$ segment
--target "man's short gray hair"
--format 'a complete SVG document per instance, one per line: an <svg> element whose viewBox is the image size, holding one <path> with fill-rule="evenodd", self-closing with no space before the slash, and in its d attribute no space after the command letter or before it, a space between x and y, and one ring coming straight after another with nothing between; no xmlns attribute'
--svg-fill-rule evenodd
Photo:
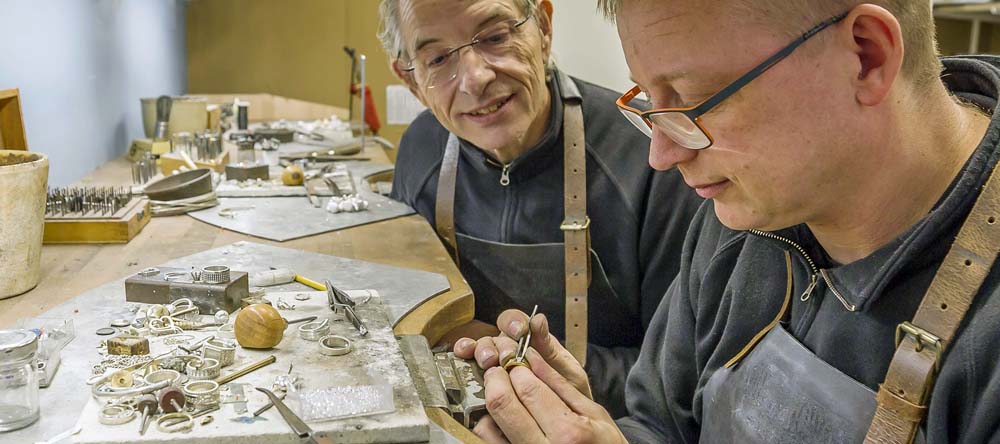
<svg viewBox="0 0 1000 444"><path fill-rule="evenodd" d="M390 57L395 57L402 54L404 47L401 33L399 17L399 6L400 0L382 0L379 8L380 18L380 27L377 35L383 48ZM522 13L526 16L532 15L539 0L515 0L515 2L520 8Z"/></svg>
<svg viewBox="0 0 1000 444"><path fill-rule="evenodd" d="M623 0L598 0L598 10L601 11L608 20L614 21L616 17L619 13L621 9Z"/></svg>

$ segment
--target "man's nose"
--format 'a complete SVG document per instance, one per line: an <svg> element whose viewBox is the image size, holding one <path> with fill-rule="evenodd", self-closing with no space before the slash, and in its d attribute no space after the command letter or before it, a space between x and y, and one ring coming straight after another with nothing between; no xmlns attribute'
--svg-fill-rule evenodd
<svg viewBox="0 0 1000 444"><path fill-rule="evenodd" d="M691 161L698 155L699 151L685 148L674 141L668 136L658 129L654 127L652 133L649 154L649 163L651 167L657 170L667 170L674 167L679 163Z"/></svg>
<svg viewBox="0 0 1000 444"><path fill-rule="evenodd" d="M483 94L486 88L496 77L496 73L490 65L472 46L468 48L460 50L457 55L458 75L460 84L459 88L461 92L472 96L477 97Z"/></svg>

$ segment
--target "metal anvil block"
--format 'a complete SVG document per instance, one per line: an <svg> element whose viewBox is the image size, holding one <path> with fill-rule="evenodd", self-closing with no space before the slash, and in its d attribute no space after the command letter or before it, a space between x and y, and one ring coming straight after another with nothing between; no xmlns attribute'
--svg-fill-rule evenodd
<svg viewBox="0 0 1000 444"><path fill-rule="evenodd" d="M207 283L192 276L191 269L173 268L159 268L155 274L148 269L130 277L125 280L126 301L153 304L167 304L180 298L189 298L199 309L201 314L210 315L220 310L231 313L241 307L241 300L249 296L249 285L248 272L229 271L229 282L217 283Z"/></svg>

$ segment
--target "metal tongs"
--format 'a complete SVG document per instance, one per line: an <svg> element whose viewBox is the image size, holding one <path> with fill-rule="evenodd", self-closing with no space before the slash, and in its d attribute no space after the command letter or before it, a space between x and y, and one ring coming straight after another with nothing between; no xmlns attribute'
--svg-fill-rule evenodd
<svg viewBox="0 0 1000 444"><path fill-rule="evenodd" d="M354 310L356 303L343 291L333 286L331 280L325 280L324 283L328 296L328 300L331 310L339 313L342 309L347 318L359 332L360 336L367 336L368 330L363 321L359 318Z"/></svg>
<svg viewBox="0 0 1000 444"><path fill-rule="evenodd" d="M531 337L531 322L536 314L539 306L535 305L531 314L529 317L528 328L528 332L519 339L517 347L513 357L510 358L502 365L505 370L509 371L518 366L527 367L530 371L531 367L526 358L527 351L530 345Z"/></svg>

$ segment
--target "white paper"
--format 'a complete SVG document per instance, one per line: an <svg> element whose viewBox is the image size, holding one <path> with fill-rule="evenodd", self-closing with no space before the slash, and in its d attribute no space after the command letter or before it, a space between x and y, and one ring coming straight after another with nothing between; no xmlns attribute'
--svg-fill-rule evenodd
<svg viewBox="0 0 1000 444"><path fill-rule="evenodd" d="M387 104L387 123L391 125L408 125L426 108L409 90L405 85L389 85L386 90Z"/></svg>

